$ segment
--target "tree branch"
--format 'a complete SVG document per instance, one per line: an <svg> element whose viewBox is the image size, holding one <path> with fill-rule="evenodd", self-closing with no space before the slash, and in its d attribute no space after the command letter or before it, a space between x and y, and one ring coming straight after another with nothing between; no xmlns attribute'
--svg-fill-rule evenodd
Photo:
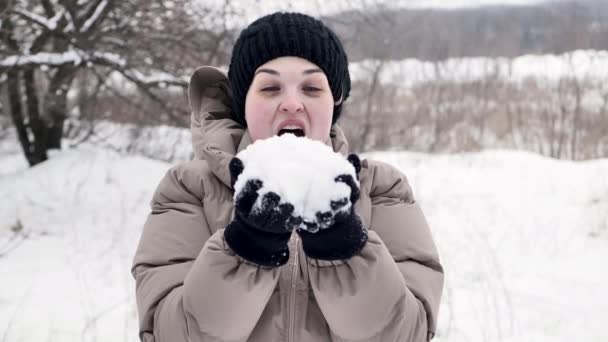
<svg viewBox="0 0 608 342"><path fill-rule="evenodd" d="M113 4L111 0L97 0L93 6L90 6L88 10L82 19L86 19L81 27L80 27L79 31L83 33L91 33L98 24L103 21L112 8Z"/></svg>
<svg viewBox="0 0 608 342"><path fill-rule="evenodd" d="M46 18L32 12L26 11L19 9L14 9L13 12L27 21L38 25L44 29L49 31L53 31L57 28L56 22L57 18Z"/></svg>

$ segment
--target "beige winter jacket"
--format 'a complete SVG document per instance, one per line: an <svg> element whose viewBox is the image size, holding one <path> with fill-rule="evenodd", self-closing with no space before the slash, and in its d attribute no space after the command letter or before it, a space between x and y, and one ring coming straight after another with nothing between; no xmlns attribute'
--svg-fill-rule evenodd
<svg viewBox="0 0 608 342"><path fill-rule="evenodd" d="M192 111L191 130L196 159L171 168L159 184L151 202L151 212L145 224L132 269L135 280L141 340L147 342L268 341L425 341L433 338L444 279L443 271L428 225L405 176L388 164L364 160L360 174L361 196L355 207L369 233L368 243L360 253L348 260L335 262L307 259L295 232L290 241L290 262L279 268L263 268L245 261L230 250L223 238L223 230L232 218L233 208L228 163L235 154L251 143L249 134L228 117L226 75L218 69L203 66L192 76L189 92ZM347 155L348 146L340 127L334 125L327 143L337 152Z"/></svg>

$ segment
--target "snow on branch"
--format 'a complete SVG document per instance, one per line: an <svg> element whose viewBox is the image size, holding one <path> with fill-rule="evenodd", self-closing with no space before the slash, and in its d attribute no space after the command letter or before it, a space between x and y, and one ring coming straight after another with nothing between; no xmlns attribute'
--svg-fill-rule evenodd
<svg viewBox="0 0 608 342"><path fill-rule="evenodd" d="M89 60L97 64L103 64L116 67L114 68L124 68L127 64L125 60L117 54L113 53L94 51L88 59Z"/></svg>
<svg viewBox="0 0 608 342"><path fill-rule="evenodd" d="M116 54L104 52L93 52L91 55L80 51L72 50L61 53L52 53L42 52L31 55L13 55L0 60L0 68L20 67L36 65L57 66L67 65L68 64L79 65L85 62L91 62L98 64L118 67L123 68L126 64L125 60Z"/></svg>
<svg viewBox="0 0 608 342"><path fill-rule="evenodd" d="M75 50L62 53L50 53L42 52L31 55L17 55L9 56L1 60L0 61L0 67L18 67L34 65L38 65L59 66L67 64L73 64L77 65L83 62L83 58Z"/></svg>
<svg viewBox="0 0 608 342"><path fill-rule="evenodd" d="M16 9L15 12L27 20L34 22L48 30L52 31L57 28L57 23L63 14L63 11L59 12L52 18L48 18L44 17L32 12L19 9Z"/></svg>
<svg viewBox="0 0 608 342"><path fill-rule="evenodd" d="M72 50L61 53L52 53L42 52L31 55L13 55L0 60L0 71L5 68L16 68L32 66L50 66L57 67L71 64L75 66L79 66L85 63L109 67L121 73L126 78L141 87L159 87L170 86L187 87L189 78L176 76L170 74L162 71L155 71L144 73L134 68L129 68L125 60L120 56L113 53L96 51L91 53L76 50Z"/></svg>
<svg viewBox="0 0 608 342"><path fill-rule="evenodd" d="M64 29L65 32L70 32L75 30L75 27L74 20L70 12L68 11L65 12L65 17L67 21L67 24Z"/></svg>
<svg viewBox="0 0 608 342"><path fill-rule="evenodd" d="M49 24L50 24L49 28L55 29L57 27L58 23L64 15L66 13L68 13L63 9L59 11L50 19L49 20Z"/></svg>
<svg viewBox="0 0 608 342"><path fill-rule="evenodd" d="M188 85L188 77L177 77L168 73L160 71L156 71L151 73L147 75L135 69L127 71L128 76L138 80L139 83L144 84L148 86L159 86L170 85L184 87Z"/></svg>
<svg viewBox="0 0 608 342"><path fill-rule="evenodd" d="M90 17L88 18L80 29L80 32L88 32L91 27L98 19L105 9L108 4L108 0L104 0L99 3Z"/></svg>

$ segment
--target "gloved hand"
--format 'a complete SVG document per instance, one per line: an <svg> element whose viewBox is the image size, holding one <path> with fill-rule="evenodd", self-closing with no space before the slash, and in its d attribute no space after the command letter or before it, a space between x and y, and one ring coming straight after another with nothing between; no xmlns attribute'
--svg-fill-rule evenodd
<svg viewBox="0 0 608 342"><path fill-rule="evenodd" d="M289 250L287 244L294 226L299 223L292 216L294 209L293 205L286 203L279 204L281 199L279 195L273 192L263 193L260 205L255 205L259 195L258 191L263 188L263 182L258 179L249 179L238 193L234 196L235 215L233 220L229 223L224 232L226 242L235 253L247 260L260 265L276 267L285 264L289 258ZM243 162L236 157L231 160L229 167L233 189L239 175L243 172L244 167Z"/></svg>
<svg viewBox="0 0 608 342"><path fill-rule="evenodd" d="M321 229L314 233L301 229L296 230L301 238L304 251L307 256L315 259L328 260L343 260L348 259L355 255L365 246L368 237L366 229L363 228L361 218L354 212L354 205L359 198L360 194L359 187L351 175L339 175L334 180L338 182L343 182L351 188L351 193L350 197L346 203L332 203L332 206L338 205L342 206L347 205L349 201L351 205L347 212L341 211L336 211L333 217L334 223L325 229ZM350 154L347 159L355 168L357 178L361 168L360 158L355 154ZM324 220L332 220L328 217L323 217Z"/></svg>

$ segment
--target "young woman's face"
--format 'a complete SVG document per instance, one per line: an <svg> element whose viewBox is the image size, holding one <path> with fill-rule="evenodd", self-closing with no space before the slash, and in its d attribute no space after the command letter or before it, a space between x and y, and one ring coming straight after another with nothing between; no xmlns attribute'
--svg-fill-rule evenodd
<svg viewBox="0 0 608 342"><path fill-rule="evenodd" d="M261 65L255 72L253 81L246 96L245 107L245 117L252 140L263 139L289 132L315 140L324 141L328 138L331 126L334 102L330 87L326 76L319 67L307 60L297 57L280 57Z"/></svg>

